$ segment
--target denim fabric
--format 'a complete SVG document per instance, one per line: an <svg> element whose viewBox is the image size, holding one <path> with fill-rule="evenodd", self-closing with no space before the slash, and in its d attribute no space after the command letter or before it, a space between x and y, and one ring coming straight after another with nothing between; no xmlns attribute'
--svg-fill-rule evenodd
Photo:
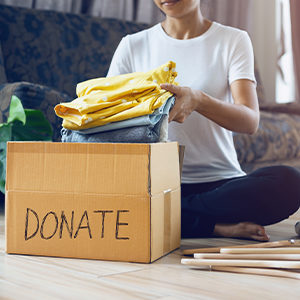
<svg viewBox="0 0 300 300"><path fill-rule="evenodd" d="M117 129L117 130L103 132L91 134L80 134L80 132L76 131L69 130L64 128L61 130L62 138L62 142L90 143L103 143L107 142L114 143L155 143L160 141L160 133L161 125L163 118L153 127L148 125Z"/></svg>
<svg viewBox="0 0 300 300"><path fill-rule="evenodd" d="M115 130L123 128L126 128L140 126L148 126L153 127L161 120L164 115L167 115L174 104L175 100L175 96L171 96L162 106L155 110L153 114L147 115L126 120L107 124L105 125L92 128L78 131L74 131L83 134L90 134L103 132Z"/></svg>

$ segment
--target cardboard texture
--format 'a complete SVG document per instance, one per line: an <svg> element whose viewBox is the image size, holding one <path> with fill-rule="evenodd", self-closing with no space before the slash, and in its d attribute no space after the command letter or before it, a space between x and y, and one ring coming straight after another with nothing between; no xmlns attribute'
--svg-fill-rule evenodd
<svg viewBox="0 0 300 300"><path fill-rule="evenodd" d="M180 178L178 148L177 143L137 144L93 144L30 142L9 142L7 146L7 164L5 217L6 221L6 252L10 253L125 261L150 263L180 246Z"/></svg>

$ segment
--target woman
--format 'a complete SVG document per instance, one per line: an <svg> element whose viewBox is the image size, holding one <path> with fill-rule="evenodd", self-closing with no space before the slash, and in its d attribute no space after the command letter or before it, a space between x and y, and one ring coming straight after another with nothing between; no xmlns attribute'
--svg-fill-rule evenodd
<svg viewBox="0 0 300 300"><path fill-rule="evenodd" d="M291 167L277 166L260 169L247 175L240 168L233 143L232 132L251 134L256 132L259 122L259 111L253 62L253 52L251 42L246 32L209 21L201 15L200 0L153 0L166 16L165 20L149 29L123 38L113 57L108 76L140 71L148 71L170 60L176 62L178 75L176 80L180 86L165 84L160 87L173 93L176 97L176 102L169 116L169 140L174 140L186 146L182 178L182 237L201 237L214 235L228 237L239 237L265 241L269 239L263 226L278 222L288 217L299 208L300 194L300 173Z"/></svg>

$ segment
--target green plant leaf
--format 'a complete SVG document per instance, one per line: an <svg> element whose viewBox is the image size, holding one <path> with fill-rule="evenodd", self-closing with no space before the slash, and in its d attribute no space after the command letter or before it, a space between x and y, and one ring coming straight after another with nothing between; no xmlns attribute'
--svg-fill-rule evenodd
<svg viewBox="0 0 300 300"><path fill-rule="evenodd" d="M12 132L12 124L2 123L4 124L0 124L0 142L5 142L9 140L11 140Z"/></svg>
<svg viewBox="0 0 300 300"><path fill-rule="evenodd" d="M12 96L10 106L9 115L7 123L0 124L0 191L4 193L5 191L6 165L6 145L7 141L52 141L52 128L49 122L45 117L42 112L38 110L28 109L24 109L21 102L19 98L15 96Z"/></svg>
<svg viewBox="0 0 300 300"><path fill-rule="evenodd" d="M52 141L52 132L53 134L52 128L50 124L41 111L37 110L29 109L25 109L26 119L26 124L24 125L19 122L14 122L12 128L12 140L17 141Z"/></svg>
<svg viewBox="0 0 300 300"><path fill-rule="evenodd" d="M11 99L9 114L9 116L7 122L8 123L12 123L15 121L19 121L23 124L25 125L26 121L26 117L24 109L20 99L17 96L13 95Z"/></svg>

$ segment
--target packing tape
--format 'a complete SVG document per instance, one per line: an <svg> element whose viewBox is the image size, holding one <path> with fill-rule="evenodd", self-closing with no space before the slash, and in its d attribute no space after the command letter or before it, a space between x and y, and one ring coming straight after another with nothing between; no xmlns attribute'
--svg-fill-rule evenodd
<svg viewBox="0 0 300 300"><path fill-rule="evenodd" d="M170 252L171 248L171 189L164 191L164 245L163 250L164 254Z"/></svg>

